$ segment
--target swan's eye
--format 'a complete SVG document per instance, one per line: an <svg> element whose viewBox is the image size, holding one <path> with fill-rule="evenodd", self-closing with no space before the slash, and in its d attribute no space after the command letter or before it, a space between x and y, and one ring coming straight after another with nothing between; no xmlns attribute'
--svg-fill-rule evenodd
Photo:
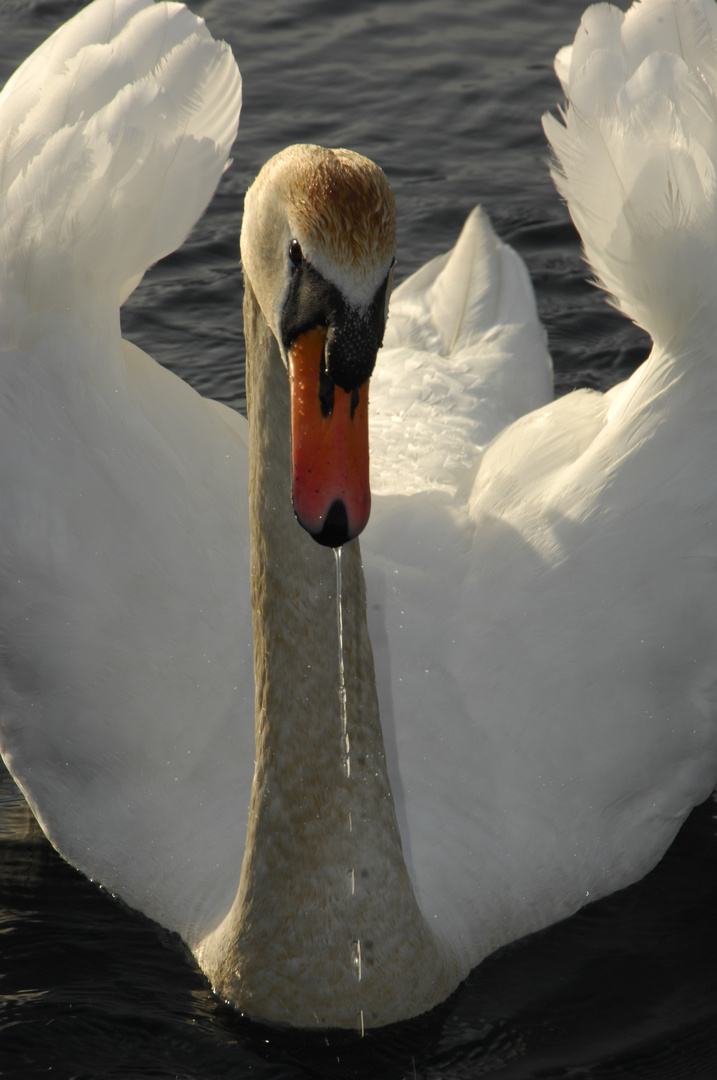
<svg viewBox="0 0 717 1080"><path fill-rule="evenodd" d="M299 243L296 239L292 239L289 246L289 256L292 262L295 266L299 266L303 259L303 255L301 247Z"/></svg>

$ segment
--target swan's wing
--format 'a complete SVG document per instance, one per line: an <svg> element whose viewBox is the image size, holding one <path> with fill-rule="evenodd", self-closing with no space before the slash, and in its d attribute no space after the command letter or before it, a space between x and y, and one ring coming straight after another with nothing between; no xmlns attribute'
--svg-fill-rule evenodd
<svg viewBox="0 0 717 1080"><path fill-rule="evenodd" d="M127 0L99 0L66 25L23 65L0 97L2 145L0 420L0 554L4 582L0 599L1 751L50 838L66 858L132 904L192 941L222 917L233 898L244 839L235 824L245 819L253 766L253 690L248 555L246 422L224 407L205 401L120 336L118 306L152 261L179 244L213 194L237 128L240 80L229 49L212 41L204 24L179 5Z"/></svg>
<svg viewBox="0 0 717 1080"><path fill-rule="evenodd" d="M517 254L497 238L486 215L477 207L470 215L453 250L434 259L398 287L391 298L386 335L371 383L371 481L374 494L408 494L426 490L465 491L467 478L472 478L482 447L509 422L552 399L552 368L526 268Z"/></svg>
<svg viewBox="0 0 717 1080"><path fill-rule="evenodd" d="M567 130L547 125L564 174L560 181L596 272L622 308L654 333L659 345L634 377L604 396L583 391L545 406L504 429L480 456L465 499L449 490L378 497L362 544L384 724L407 859L428 921L460 951L467 969L489 950L642 876L664 851L690 808L710 792L717 776L717 542L715 538L717 423L714 244L717 198L713 167L715 47L713 5L645 0L624 18L604 4L590 11L582 45L590 54L583 69L562 52L559 69L571 92L589 82L596 108L568 106ZM674 55L652 54L635 70L631 56L668 48L673 37Z"/></svg>
<svg viewBox="0 0 717 1080"><path fill-rule="evenodd" d="M496 946L568 914L580 905L640 878L663 853L691 806L709 794L717 776L717 662L717 550L713 525L717 491L712 464L717 447L714 394L702 395L701 378L677 387L669 378L620 388L632 402L587 392L572 395L507 429L486 452L472 500L470 524L457 517L450 501L439 495L376 502L372 532L362 544L382 715L404 847L423 911L470 967Z"/></svg>
<svg viewBox="0 0 717 1080"><path fill-rule="evenodd" d="M557 160L553 175L583 239L585 252L598 279L622 311L648 331L658 346L675 351L693 331L715 335L705 316L715 310L714 283L717 272L717 248L714 242L714 205L717 170L717 130L715 100L717 85L717 10L712 0L656 0L632 6L626 14L602 4L587 9L572 45L560 51L555 65L570 101L562 122L548 115L543 123Z"/></svg>
<svg viewBox="0 0 717 1080"><path fill-rule="evenodd" d="M215 43L203 23L180 5L133 0L100 0L62 27L14 73L0 97L0 112L3 122L0 149L0 180L3 278L16 281L29 303L35 287L43 304L53 292L58 301L62 280L68 289L92 286L123 302L149 265L178 247L206 206L224 168L236 132L241 98L241 79L228 46Z"/></svg>

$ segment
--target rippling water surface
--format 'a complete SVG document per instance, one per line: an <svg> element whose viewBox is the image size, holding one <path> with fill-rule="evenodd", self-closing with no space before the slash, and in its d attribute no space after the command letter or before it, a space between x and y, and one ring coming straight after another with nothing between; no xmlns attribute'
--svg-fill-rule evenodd
<svg viewBox="0 0 717 1080"><path fill-rule="evenodd" d="M715 1078L717 1074L717 833L714 802L697 809L661 865L644 882L488 959L442 1009L423 1020L363 1039L279 1034L244 1021L219 1006L174 939L101 892L63 863L34 831L10 781L0 781L0 1075L8 1077L206 1078L283 1077L461 1078L494 1075L504 1078ZM558 392L585 385L604 388L627 375L647 353L646 340L585 283L577 239L549 179L540 115L560 98L551 57L572 36L583 8L582 0L367 0L339 3L334 0L198 0L192 5L235 50L244 78L244 111L233 162L207 215L183 249L152 271L125 308L124 333L206 394L243 408L243 353L237 243L243 193L264 160L290 142L308 141L352 147L378 160L395 186L399 213L399 277L451 245L472 205L482 201L498 230L527 260L554 356ZM0 81L44 37L82 5L71 0L4 0L0 6Z"/></svg>

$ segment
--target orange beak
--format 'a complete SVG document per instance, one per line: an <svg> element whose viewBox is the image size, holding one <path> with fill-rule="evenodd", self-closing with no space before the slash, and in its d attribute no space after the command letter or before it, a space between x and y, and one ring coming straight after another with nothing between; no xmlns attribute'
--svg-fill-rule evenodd
<svg viewBox="0 0 717 1080"><path fill-rule="evenodd" d="M364 529L370 514L368 431L368 380L358 389L348 393L325 377L321 382L326 328L318 327L301 335L289 350L293 476L293 504L298 521L319 543L336 547L355 537Z"/></svg>

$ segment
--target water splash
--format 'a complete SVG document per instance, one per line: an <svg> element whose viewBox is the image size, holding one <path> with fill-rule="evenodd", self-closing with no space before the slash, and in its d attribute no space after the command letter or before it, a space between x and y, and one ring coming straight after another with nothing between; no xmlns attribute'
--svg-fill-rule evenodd
<svg viewBox="0 0 717 1080"><path fill-rule="evenodd" d="M345 679L343 639L342 586L342 548L334 548L336 572L336 602L338 645L338 666L339 678L338 682L339 698L339 711L341 726L341 760L347 779L351 776L350 757L350 742L348 730L347 709L347 696Z"/></svg>

